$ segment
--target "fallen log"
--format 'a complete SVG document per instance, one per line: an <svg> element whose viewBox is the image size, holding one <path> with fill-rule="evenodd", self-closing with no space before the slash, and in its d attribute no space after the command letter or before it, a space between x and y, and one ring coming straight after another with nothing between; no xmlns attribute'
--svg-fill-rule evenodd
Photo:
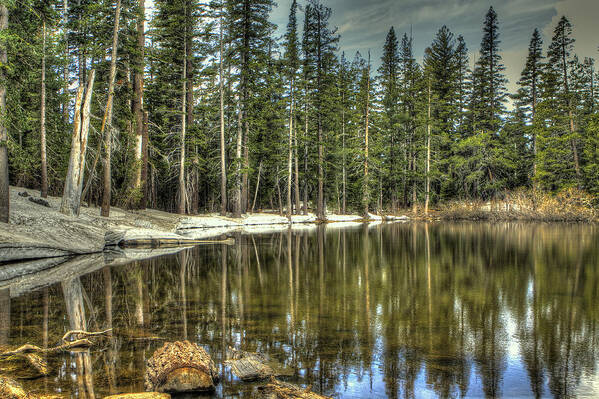
<svg viewBox="0 0 599 399"><path fill-rule="evenodd" d="M219 378L217 369L209 354L202 348L197 345L188 341L180 341L171 343L166 343L152 355L148 361L144 378L144 386L147 391L152 391L173 393L211 391L215 389L215 383Z"/></svg>
<svg viewBox="0 0 599 399"><path fill-rule="evenodd" d="M295 385L276 380L273 376L267 386L259 387L259 391L262 393L262 397L266 399L332 399L329 397L318 394L311 391L311 386L303 389Z"/></svg>

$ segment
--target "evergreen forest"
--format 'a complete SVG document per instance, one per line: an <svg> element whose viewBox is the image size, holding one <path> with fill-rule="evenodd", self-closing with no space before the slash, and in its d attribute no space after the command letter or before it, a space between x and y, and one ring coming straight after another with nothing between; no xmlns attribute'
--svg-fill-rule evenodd
<svg viewBox="0 0 599 399"><path fill-rule="evenodd" d="M502 17L491 7L481 21L481 43L467 43L461 34L441 26L419 60L410 35L389 27L380 61L368 54L346 54L340 50L342 38L331 20L334 11L319 0L293 1L284 35L277 37L277 27L270 18L274 0L112 0L1 0L0 9L0 221L9 221L8 185L40 190L41 196L73 194L75 214L80 203L101 207L102 216L109 216L111 205L131 209L153 208L183 214L218 212L235 216L268 208L285 214L313 212L323 219L327 212L390 213L405 209L427 209L451 201L493 200L518 190L537 190L552 196L570 189L595 198L599 192L599 114L593 54L576 54L573 26L565 15L554 27L553 36L544 40L539 30L531 28L528 55L515 93L508 93L501 44Z"/></svg>

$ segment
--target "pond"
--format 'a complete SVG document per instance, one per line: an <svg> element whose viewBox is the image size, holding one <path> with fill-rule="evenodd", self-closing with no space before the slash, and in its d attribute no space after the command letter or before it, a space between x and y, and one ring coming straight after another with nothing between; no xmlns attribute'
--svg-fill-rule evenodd
<svg viewBox="0 0 599 399"><path fill-rule="evenodd" d="M252 397L258 385L239 382L223 364L228 347L264 354L284 367L287 375L283 379L337 398L392 397L599 397L599 238L597 226L587 225L507 223L439 223L431 224L407 223L340 228L333 225L254 235L235 235L235 246L201 246L168 256L119 266L103 267L82 276L66 274L60 283L25 292L0 288L0 345L36 344L54 346L72 326L84 325L90 332L113 328L114 337L102 339L88 352L68 354L50 358L51 376L20 381L35 393L62 393L71 398L101 398L111 393L142 392L145 361L166 341L187 339L206 348L224 375L213 397Z"/></svg>

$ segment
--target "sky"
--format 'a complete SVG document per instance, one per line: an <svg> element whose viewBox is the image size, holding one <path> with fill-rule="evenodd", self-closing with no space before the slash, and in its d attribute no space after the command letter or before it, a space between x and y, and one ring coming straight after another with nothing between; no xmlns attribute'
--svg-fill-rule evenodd
<svg viewBox="0 0 599 399"><path fill-rule="evenodd" d="M321 0L334 11L330 23L338 28L341 36L340 51L345 51L347 58L352 59L357 50L365 57L370 49L373 61L378 68L383 46L389 28L393 26L398 36L413 31L415 56L421 61L425 48L429 46L439 28L445 25L456 35L463 35L470 51L472 64L480 46L484 17L490 6L494 7L498 15L500 27L500 46L508 80L508 89L513 93L524 65L531 34L536 27L542 32L546 49L551 40L554 27L562 15L566 15L572 24L576 41L575 50L581 60L587 57L599 59L599 0L389 0ZM277 35L283 35L287 22L291 0L276 0L278 5L271 12L271 20L278 25ZM301 34L301 22L298 22ZM305 1L299 0L300 5Z"/></svg>

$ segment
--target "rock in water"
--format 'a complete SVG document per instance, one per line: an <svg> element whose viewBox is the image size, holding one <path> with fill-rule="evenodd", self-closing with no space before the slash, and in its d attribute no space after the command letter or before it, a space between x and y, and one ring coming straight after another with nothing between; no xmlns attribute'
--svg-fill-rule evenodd
<svg viewBox="0 0 599 399"><path fill-rule="evenodd" d="M167 343L152 355L148 361L144 379L145 390L151 391L176 393L210 391L214 389L215 383L218 379L218 372L215 365L210 356L204 349L188 341Z"/></svg>
<svg viewBox="0 0 599 399"><path fill-rule="evenodd" d="M153 392L147 392L143 393L133 393L113 395L103 398L106 399L171 399L170 394Z"/></svg>
<svg viewBox="0 0 599 399"><path fill-rule="evenodd" d="M252 353L230 349L229 359L225 362L230 366L234 375L244 381L250 381L268 378L276 375L271 367L267 364L268 360L263 356L256 353Z"/></svg>

